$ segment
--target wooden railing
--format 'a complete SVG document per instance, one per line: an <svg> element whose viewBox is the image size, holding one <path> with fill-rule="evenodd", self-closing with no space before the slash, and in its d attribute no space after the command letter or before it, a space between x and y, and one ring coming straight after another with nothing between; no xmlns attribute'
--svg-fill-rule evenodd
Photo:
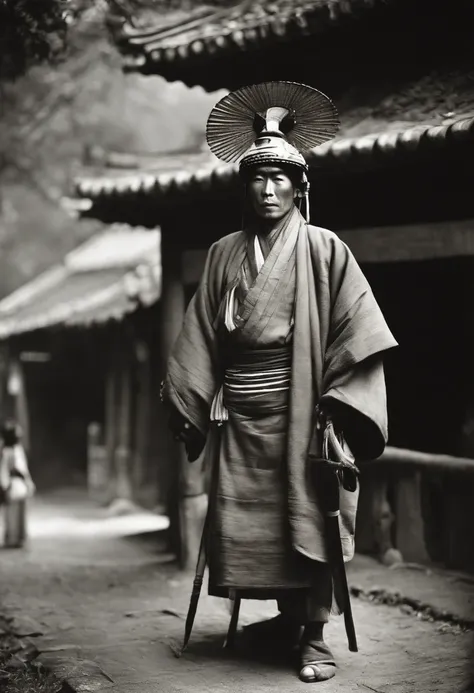
<svg viewBox="0 0 474 693"><path fill-rule="evenodd" d="M474 473L474 459L456 457L448 455L428 453L406 449L387 446L382 456L373 462L377 464L383 463L401 465L408 467L421 469L428 468L432 470L436 470L468 473Z"/></svg>
<svg viewBox="0 0 474 693"><path fill-rule="evenodd" d="M466 502L462 487L474 485L474 459L429 453L388 446L379 459L361 465L362 472L356 543L357 551L377 553L383 563L391 564L403 561L421 563L430 561L425 539L427 518L422 515L422 476L432 475L439 478L453 480L456 474L462 482L453 488L459 489L459 500L447 497L452 492L453 482L446 490L447 505L455 506L457 516L464 512L467 516L469 508L456 508ZM453 548L447 547L447 561L452 560L462 566L463 557L453 556L462 546L463 537L459 537L459 528L452 526ZM445 508L440 508L439 513L447 512L442 518L445 525L452 519ZM466 521L466 531L474 524L474 512ZM474 510L474 496L471 504ZM451 528L444 528L448 534ZM468 534L465 541L469 542ZM473 559L468 557L467 562Z"/></svg>

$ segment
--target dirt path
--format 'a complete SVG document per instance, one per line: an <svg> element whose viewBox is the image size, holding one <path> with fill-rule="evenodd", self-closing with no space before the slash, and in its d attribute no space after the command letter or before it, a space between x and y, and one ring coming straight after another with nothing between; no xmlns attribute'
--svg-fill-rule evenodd
<svg viewBox="0 0 474 693"><path fill-rule="evenodd" d="M30 547L23 551L3 551L1 560L0 601L10 612L27 616L25 630L39 623L45 635L35 640L47 659L56 658L56 664L70 670L76 658L90 660L84 667L90 673L87 691L107 690L122 693L188 693L233 693L280 690L290 693L307 689L284 662L269 661L238 648L231 656L221 649L228 622L228 606L221 600L204 597L198 611L192 642L187 653L179 660L173 656L171 645L181 640L190 589L190 578L176 573L166 554L160 551L157 535L137 536L138 532L159 528L154 517L107 519L105 512L86 503L78 494L63 494L36 502L31 518L32 534ZM353 605L361 652L354 655L347 651L342 618L335 618L328 629L327 637L339 664L338 676L328 683L319 685L317 690L346 693L456 693L465 679L468 636L450 627L423 620L398 608L355 599ZM242 606L241 625L276 613L272 603L246 602ZM352 570L350 582L368 584L371 564L364 561L361 568ZM437 575L436 582L438 593L453 590L453 584ZM385 573L378 568L373 572L379 587ZM433 586L426 587L431 599L435 599ZM78 691L82 673L78 668L76 678ZM134 532L131 538L122 535Z"/></svg>

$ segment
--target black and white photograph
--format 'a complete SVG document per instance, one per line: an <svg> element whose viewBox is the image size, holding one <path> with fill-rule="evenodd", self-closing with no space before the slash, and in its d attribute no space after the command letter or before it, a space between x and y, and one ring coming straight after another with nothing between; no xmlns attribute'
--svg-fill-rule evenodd
<svg viewBox="0 0 474 693"><path fill-rule="evenodd" d="M474 1L461 0L0 0L0 693L304 693L474 693Z"/></svg>

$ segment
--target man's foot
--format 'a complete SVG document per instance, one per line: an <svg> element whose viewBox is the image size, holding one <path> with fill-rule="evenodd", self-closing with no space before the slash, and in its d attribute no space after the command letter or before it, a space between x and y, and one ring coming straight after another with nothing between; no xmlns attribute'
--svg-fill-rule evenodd
<svg viewBox="0 0 474 693"><path fill-rule="evenodd" d="M302 633L302 627L279 614L278 616L267 620L257 622L244 627L243 634L245 638L261 645L266 645L273 648L277 647L288 652L298 648Z"/></svg>
<svg viewBox="0 0 474 693"><path fill-rule="evenodd" d="M304 682L310 683L325 681L335 676L336 670L336 665L332 654L326 643L322 640L307 640L305 637L301 645L300 662L300 679Z"/></svg>

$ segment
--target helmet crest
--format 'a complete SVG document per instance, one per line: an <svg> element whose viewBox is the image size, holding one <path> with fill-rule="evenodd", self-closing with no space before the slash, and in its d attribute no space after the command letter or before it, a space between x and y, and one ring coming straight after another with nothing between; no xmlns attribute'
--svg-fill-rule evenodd
<svg viewBox="0 0 474 693"><path fill-rule="evenodd" d="M306 170L307 166L302 153L311 149L334 137L339 127L339 119L336 109L329 98L314 88L293 82L274 81L245 87L230 93L218 102L211 112L207 123L206 136L211 151L219 158L229 163L239 161L242 167L267 163L282 163L295 165Z"/></svg>

